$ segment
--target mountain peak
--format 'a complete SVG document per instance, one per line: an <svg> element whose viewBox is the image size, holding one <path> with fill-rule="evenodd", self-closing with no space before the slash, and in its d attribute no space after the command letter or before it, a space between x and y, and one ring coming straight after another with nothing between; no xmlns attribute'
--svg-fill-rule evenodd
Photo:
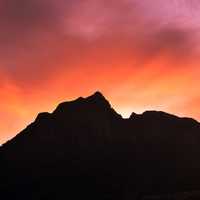
<svg viewBox="0 0 200 200"><path fill-rule="evenodd" d="M79 97L78 99L72 101L64 102L58 105L58 106L54 112L55 113L65 113L69 111L69 110L74 111L78 109L83 109L88 111L94 108L106 110L111 109L111 105L110 104L106 99L101 92L97 91L92 95L88 97L84 98L83 97Z"/></svg>
<svg viewBox="0 0 200 200"><path fill-rule="evenodd" d="M97 91L92 95L99 97L103 97L104 98L103 94L99 91Z"/></svg>
<svg viewBox="0 0 200 200"><path fill-rule="evenodd" d="M101 92L98 91L96 92L92 95L86 98L85 100L89 103L97 104L99 106L108 107L110 108L111 106L107 99L105 98Z"/></svg>
<svg viewBox="0 0 200 200"><path fill-rule="evenodd" d="M105 101L106 100L107 101L101 92L97 91L94 93L94 94L88 97L86 98L88 99L92 99L90 98L94 99L103 100Z"/></svg>

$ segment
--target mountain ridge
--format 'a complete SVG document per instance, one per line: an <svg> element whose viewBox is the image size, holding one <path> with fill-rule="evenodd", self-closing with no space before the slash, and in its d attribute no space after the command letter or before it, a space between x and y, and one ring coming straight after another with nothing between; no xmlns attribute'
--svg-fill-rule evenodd
<svg viewBox="0 0 200 200"><path fill-rule="evenodd" d="M109 102L103 95L100 91L96 91L95 93L85 98L83 97L78 97L77 99L60 103L55 109L53 112L39 112L35 119L32 123L38 122L43 119L48 118L59 112L59 111L62 112L68 111L67 109L73 109L74 106L80 106L80 104L91 103L95 104L101 109L102 107L100 106L102 106L108 109L112 109L112 111L116 113L119 117L125 120L132 120L136 118L147 117L158 117L160 116L164 118L175 118L181 120L187 120L194 123L200 124L200 122L197 120L193 118L187 117L181 117L177 115L168 113L164 111L154 110L147 110L140 114L139 114L132 112L128 118L123 118L121 114L118 113L112 108L110 103ZM6 142L0 146L0 148L5 145L8 141Z"/></svg>
<svg viewBox="0 0 200 200"><path fill-rule="evenodd" d="M191 118L182 118L160 111L146 111L141 114L137 114L133 113L129 118L125 119L114 110L111 105L100 92L97 92L86 98L80 97L76 100L59 104L55 110L51 113L39 113L34 122L32 123L15 137L3 145L0 149L0 161L2 169L0 172L1 177L0 184L3 194L13 200L18 197L23 200L27 199L31 195L38 195L38 198L53 199L63 199L54 197L61 194L66 198L78 199L80 190L84 195L90 199L140 199L151 194L158 196L162 199L163 194L169 194L173 196L174 194L187 191L200 190L200 161L199 157L200 153L200 123ZM26 191L20 189L24 187ZM87 188L93 188L91 191Z"/></svg>

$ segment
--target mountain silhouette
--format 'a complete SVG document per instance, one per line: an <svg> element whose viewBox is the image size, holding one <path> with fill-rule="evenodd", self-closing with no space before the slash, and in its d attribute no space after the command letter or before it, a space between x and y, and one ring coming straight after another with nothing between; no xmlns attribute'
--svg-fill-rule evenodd
<svg viewBox="0 0 200 200"><path fill-rule="evenodd" d="M122 118L112 107L99 91L94 94L86 98L81 97L73 101L61 103L52 113L40 113L33 123L32 123L15 137L11 140L5 143L0 149L0 163L1 167L0 174L0 197L3 199L20 199L25 200L50 199L78 199L83 198L96 200L101 199L187 199L200 199L200 123L191 118L181 118L164 112L152 111L147 111L142 114L132 113L129 119Z"/></svg>

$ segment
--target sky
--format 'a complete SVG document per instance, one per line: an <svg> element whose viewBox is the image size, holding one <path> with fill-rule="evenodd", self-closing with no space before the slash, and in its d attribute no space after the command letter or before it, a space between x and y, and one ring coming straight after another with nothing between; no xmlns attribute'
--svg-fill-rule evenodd
<svg viewBox="0 0 200 200"><path fill-rule="evenodd" d="M13 137L33 121L39 112L47 111L52 112L60 102L74 99L80 96L86 97L97 91L101 91L110 102L117 112L125 117L129 116L132 112L141 113L146 110L160 110L181 116L191 117L200 120L200 70L199 66L200 62L200 0L194 0L112 0L0 0L0 96L1 100L0 107L0 145Z"/></svg>

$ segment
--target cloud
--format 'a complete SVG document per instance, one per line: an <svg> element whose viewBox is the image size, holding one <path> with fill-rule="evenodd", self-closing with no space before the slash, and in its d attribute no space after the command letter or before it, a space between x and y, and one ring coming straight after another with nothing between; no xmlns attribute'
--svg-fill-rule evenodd
<svg viewBox="0 0 200 200"><path fill-rule="evenodd" d="M96 0L95 2L88 0L83 2L78 0L74 1L50 0L2 0L0 3L0 26L1 30L0 37L0 41L1 45L0 50L0 69L21 87L27 86L35 86L48 79L48 77L60 70L69 69L75 67L79 61L89 59L91 50L91 45L88 44L87 37L93 37L92 34L97 35L105 34L113 24L121 18L119 14L121 8L124 14L128 7L126 1L118 1L121 3L115 3L115 1L102 1ZM96 36L93 45L98 42Z"/></svg>
<svg viewBox="0 0 200 200"><path fill-rule="evenodd" d="M145 38L141 38L141 40L138 45L138 50L142 60L144 60L144 62L150 62L160 56L164 56L164 59L168 60L172 64L176 65L171 67L175 67L178 62L181 64L191 61L192 57L197 54L196 44L195 46L196 38L191 37L193 31L192 30L179 28L176 26L171 26L167 25L153 32L148 36L144 39Z"/></svg>
<svg viewBox="0 0 200 200"><path fill-rule="evenodd" d="M23 40L29 36L36 34L37 31L52 29L52 25L54 28L58 19L58 11L56 8L53 0L46 1L44 0L2 0L0 3L0 26L2 30L0 36L1 42L8 43L6 44L19 42L15 39Z"/></svg>
<svg viewBox="0 0 200 200"><path fill-rule="evenodd" d="M0 29L1 27L0 40L1 44L0 51L0 69L21 87L27 86L38 86L56 74L61 72L68 73L68 70L84 69L86 64L91 66L95 63L98 67L103 62L112 65L108 69L116 67L111 63L124 62L131 59L137 61L139 67L163 54L170 60L174 62L178 57L182 57L183 62L191 57L194 51L196 45L194 32L192 28L178 23L175 15L177 8L181 5L170 4L170 0L164 3L164 6L157 7L145 1L131 0L110 1L102 0L86 0L84 1L76 0L3 0L0 3ZM173 15L173 18L162 18L160 14L162 10L162 16ZM182 1L182 8L179 10L184 10L186 4ZM164 2L157 0L156 2L160 5ZM194 34L194 39L190 36ZM90 58L92 54L94 58ZM190 49L190 54L187 50ZM171 9L169 15L169 8ZM118 51L121 51L120 55Z"/></svg>

